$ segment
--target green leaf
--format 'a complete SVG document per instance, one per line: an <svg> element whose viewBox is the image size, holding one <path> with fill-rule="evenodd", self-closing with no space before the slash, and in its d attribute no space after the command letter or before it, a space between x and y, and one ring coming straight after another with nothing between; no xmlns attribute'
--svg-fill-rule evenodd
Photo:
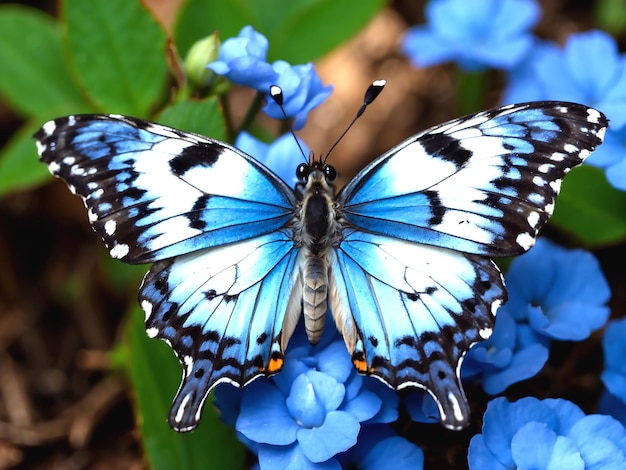
<svg viewBox="0 0 626 470"><path fill-rule="evenodd" d="M32 135L40 126L39 122L31 122L15 133L9 142L0 152L0 196L3 196L12 191L20 189L27 189L38 185L50 179L51 177L46 165L41 163L38 158L34 141Z"/></svg>
<svg viewBox="0 0 626 470"><path fill-rule="evenodd" d="M226 140L227 134L223 117L218 100L215 96L207 99L199 101L188 100L186 101L180 101L166 108L158 117L159 122L172 127L190 132L194 132L217 140Z"/></svg>
<svg viewBox="0 0 626 470"><path fill-rule="evenodd" d="M602 170L589 166L583 166L570 172L563 181L561 193L557 199L554 216L550 219L552 224L576 236L590 247L616 243L626 239L626 192L616 190L607 182Z"/></svg>
<svg viewBox="0 0 626 470"><path fill-rule="evenodd" d="M293 64L308 62L319 58L352 37L365 26L384 5L385 0L364 0L356 3L352 0L304 0L289 2L282 0L268 0L264 1L252 0L229 1L219 0L188 0L181 8L175 29L176 45L183 56L194 42L207 36L215 31L219 31L221 40L236 36L243 26L250 25L269 39L268 61L285 60ZM342 22L339 27L337 19Z"/></svg>
<svg viewBox="0 0 626 470"><path fill-rule="evenodd" d="M67 70L67 66L62 50L61 32L58 26L50 17L32 9L15 5L1 5L0 13L0 92L13 109L25 116L41 115L48 110L52 110L68 103L84 103L84 99L79 92L74 79Z"/></svg>
<svg viewBox="0 0 626 470"><path fill-rule="evenodd" d="M181 367L172 351L164 342L148 338L143 325L143 312L137 309L131 313L127 328L129 341L128 366L130 375L136 395L136 404L144 445L145 452L153 470L188 469L242 469L245 450L236 437L234 431L219 420L216 410L211 406L210 399L206 402L200 426L193 433L179 434L172 430L166 421L171 403L180 381Z"/></svg>
<svg viewBox="0 0 626 470"><path fill-rule="evenodd" d="M165 52L166 36L161 26L137 0L64 0L64 16L67 23L67 33L70 56L86 92L102 111L145 117L163 96L168 72Z"/></svg>

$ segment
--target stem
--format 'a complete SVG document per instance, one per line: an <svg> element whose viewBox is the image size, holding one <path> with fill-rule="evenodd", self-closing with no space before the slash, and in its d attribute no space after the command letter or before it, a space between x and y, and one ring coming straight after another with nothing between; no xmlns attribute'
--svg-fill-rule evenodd
<svg viewBox="0 0 626 470"><path fill-rule="evenodd" d="M460 116L473 113L481 109L487 90L487 70L473 71L465 71L457 68L457 110Z"/></svg>
<svg viewBox="0 0 626 470"><path fill-rule="evenodd" d="M233 142L239 134L241 132L249 129L261 108L261 105L263 101L265 94L258 91L246 114L241 124L237 130L235 135L233 135Z"/></svg>

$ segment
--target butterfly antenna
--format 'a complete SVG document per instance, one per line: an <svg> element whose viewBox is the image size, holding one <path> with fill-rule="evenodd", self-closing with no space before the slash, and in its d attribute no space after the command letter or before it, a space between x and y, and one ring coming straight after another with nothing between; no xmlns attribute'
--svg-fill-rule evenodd
<svg viewBox="0 0 626 470"><path fill-rule="evenodd" d="M270 95L281 111L285 120L288 125L289 131L293 137L303 157L305 162L308 163L308 158L305 154L290 123L283 106L283 94L282 90L279 86L275 85L270 85Z"/></svg>
<svg viewBox="0 0 626 470"><path fill-rule="evenodd" d="M385 86L386 81L381 79L382 80L375 80L368 88L365 93L363 103L357 112L355 116L351 122L340 136L332 146L326 155L324 159L324 164L334 149L347 133L355 123L365 111L367 107L375 100Z"/></svg>

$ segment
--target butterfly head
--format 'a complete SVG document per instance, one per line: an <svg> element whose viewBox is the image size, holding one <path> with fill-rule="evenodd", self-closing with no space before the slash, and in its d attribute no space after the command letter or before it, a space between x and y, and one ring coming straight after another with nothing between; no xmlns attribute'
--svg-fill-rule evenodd
<svg viewBox="0 0 626 470"><path fill-rule="evenodd" d="M299 182L306 186L310 182L320 182L323 180L328 184L333 184L337 177L337 170L332 166L322 162L314 162L313 164L301 163L296 170L296 176Z"/></svg>

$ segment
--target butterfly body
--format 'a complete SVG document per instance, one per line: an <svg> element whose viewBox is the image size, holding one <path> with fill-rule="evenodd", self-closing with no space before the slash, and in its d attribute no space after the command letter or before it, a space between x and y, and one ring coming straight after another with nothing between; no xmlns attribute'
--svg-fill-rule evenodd
<svg viewBox="0 0 626 470"><path fill-rule="evenodd" d="M84 199L93 229L101 236L113 256L129 263L153 263L142 284L138 299L145 312L148 335L165 340L174 349L183 367L183 381L171 408L170 425L181 432L197 427L204 401L215 384L225 382L238 386L280 371L288 341L302 315L310 342L319 342L328 309L359 372L378 378L396 389L415 385L431 394L438 406L442 424L456 430L468 424L469 410L458 375L462 358L471 345L489 337L497 308L507 299L502 276L490 257L518 255L532 246L538 230L550 216L562 177L601 143L607 123L604 115L586 106L557 102L538 102L509 106L451 121L412 137L373 161L339 191L335 191L333 168L316 161L298 168L299 187L295 192L261 163L227 144L138 119L107 115L72 116L48 122L35 136L42 161Z"/></svg>

